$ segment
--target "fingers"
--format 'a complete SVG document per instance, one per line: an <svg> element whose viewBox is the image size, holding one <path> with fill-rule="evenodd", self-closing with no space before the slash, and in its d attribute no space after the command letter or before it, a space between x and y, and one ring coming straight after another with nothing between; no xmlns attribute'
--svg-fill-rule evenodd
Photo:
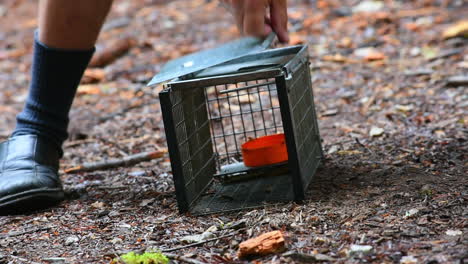
<svg viewBox="0 0 468 264"><path fill-rule="evenodd" d="M287 27L288 22L287 11L287 0L221 0L225 3L229 4L232 7L231 12L233 12L238 26L242 34L260 37L265 37L273 31L276 33L280 42L286 43L289 41L289 37ZM268 15L268 10L270 10Z"/></svg>
<svg viewBox="0 0 468 264"><path fill-rule="evenodd" d="M265 21L267 6L267 1L263 0L252 0L248 1L241 1L244 3L243 14L243 33L249 35L260 37L266 37L270 33L272 29Z"/></svg>
<svg viewBox="0 0 468 264"><path fill-rule="evenodd" d="M235 19L236 25L237 23L238 28L241 32L243 34L243 30L244 21L243 23L244 17L244 1L236 0L222 0L222 4L223 2L225 7L229 12L231 12Z"/></svg>
<svg viewBox="0 0 468 264"><path fill-rule="evenodd" d="M289 36L287 26L288 22L287 9L287 0L270 0L270 17L272 30L277 34L279 41L285 43L289 42Z"/></svg>

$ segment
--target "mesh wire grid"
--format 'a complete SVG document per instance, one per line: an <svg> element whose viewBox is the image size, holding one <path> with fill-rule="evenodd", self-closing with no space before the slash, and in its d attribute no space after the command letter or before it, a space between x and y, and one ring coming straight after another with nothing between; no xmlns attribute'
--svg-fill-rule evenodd
<svg viewBox="0 0 468 264"><path fill-rule="evenodd" d="M241 152L241 145L250 139L273 134L282 133L283 131L278 95L274 79L263 79L246 82L242 82L234 84L226 84L208 87L204 90L205 94L209 117L211 124L211 134L216 156L218 170L223 165L240 162L242 161Z"/></svg>
<svg viewBox="0 0 468 264"><path fill-rule="evenodd" d="M319 165L323 155L317 120L312 87L310 72L307 66L309 64L304 64L292 73L290 84L288 84L288 95L290 106L291 119L294 132L296 149L303 190L306 189Z"/></svg>

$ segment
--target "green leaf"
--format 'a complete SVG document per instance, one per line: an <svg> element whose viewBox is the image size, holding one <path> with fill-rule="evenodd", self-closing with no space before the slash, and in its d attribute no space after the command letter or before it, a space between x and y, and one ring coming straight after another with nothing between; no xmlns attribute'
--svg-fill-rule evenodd
<svg viewBox="0 0 468 264"><path fill-rule="evenodd" d="M167 264L169 263L169 259L163 254L158 252L146 252L142 254L136 254L133 252L129 252L129 253L122 255L120 258L121 261L126 264ZM119 260L115 260L117 264L118 263L122 263Z"/></svg>

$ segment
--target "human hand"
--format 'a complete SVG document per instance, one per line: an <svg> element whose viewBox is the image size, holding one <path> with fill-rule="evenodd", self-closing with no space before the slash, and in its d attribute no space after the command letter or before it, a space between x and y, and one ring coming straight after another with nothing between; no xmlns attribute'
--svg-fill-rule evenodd
<svg viewBox="0 0 468 264"><path fill-rule="evenodd" d="M221 0L232 13L235 17L238 27L242 34L251 35L259 37L266 37L272 31L276 33L280 42L286 43L289 41L289 37L287 27L288 20L287 13L287 0Z"/></svg>

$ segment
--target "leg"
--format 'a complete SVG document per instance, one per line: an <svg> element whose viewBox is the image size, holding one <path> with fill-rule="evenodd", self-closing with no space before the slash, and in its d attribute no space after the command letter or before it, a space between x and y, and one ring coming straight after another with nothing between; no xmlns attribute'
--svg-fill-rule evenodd
<svg viewBox="0 0 468 264"><path fill-rule="evenodd" d="M39 30L35 41L31 83L27 100L24 108L17 118L17 126L10 139L0 144L0 211L0 215L27 211L50 206L64 199L64 195L58 173L58 166L61 155L61 145L67 137L68 115L78 85L84 71L94 51L94 45L103 22L110 8L112 0L87 0L73 1L51 0L39 0Z"/></svg>
<svg viewBox="0 0 468 264"><path fill-rule="evenodd" d="M97 1L93 0L68 1L54 0L40 0L39 13L39 40L47 46L60 49L85 50L89 50L93 48L102 25L112 3L112 0L101 0Z"/></svg>
<svg viewBox="0 0 468 264"><path fill-rule="evenodd" d="M39 30L34 49L35 51L32 70L32 79L28 98L24 109L18 116L17 127L12 135L40 135L47 138L60 147L63 141L67 138L68 114L78 85L84 71L94 51L94 45L101 27L113 0L82 0L73 2L58 0L41 0L39 7Z"/></svg>

